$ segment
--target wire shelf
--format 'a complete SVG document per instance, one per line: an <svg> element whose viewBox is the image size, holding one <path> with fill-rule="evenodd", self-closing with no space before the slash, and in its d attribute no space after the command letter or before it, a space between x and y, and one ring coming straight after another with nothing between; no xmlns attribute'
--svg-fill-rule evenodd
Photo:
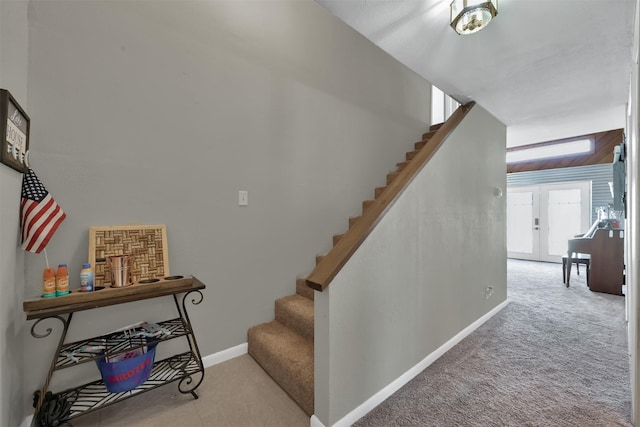
<svg viewBox="0 0 640 427"><path fill-rule="evenodd" d="M91 338L63 345L61 348L56 361L55 371L99 359L105 356L105 353L111 356L148 345L151 342L160 342L176 338L187 335L191 332L183 318L176 318L157 323L157 327L167 332L154 337L148 342L143 335L132 338L131 334L124 331L117 332ZM134 333L146 331L141 327L134 328Z"/></svg>
<svg viewBox="0 0 640 427"><path fill-rule="evenodd" d="M193 393L193 390L182 390L180 387L184 381L186 385L191 384L191 376L197 373L204 374L203 369L195 355L191 351L176 355L163 360L155 362L149 380L132 390L124 392L114 393L107 391L103 381L99 380L55 394L55 398L66 398L71 405L69 419L79 416L129 398L136 395L156 388L171 382L181 380L179 387L181 393Z"/></svg>

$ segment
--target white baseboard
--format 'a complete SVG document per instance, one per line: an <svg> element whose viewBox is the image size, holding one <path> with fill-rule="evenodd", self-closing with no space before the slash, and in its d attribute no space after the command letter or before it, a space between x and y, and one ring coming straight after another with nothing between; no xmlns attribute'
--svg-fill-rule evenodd
<svg viewBox="0 0 640 427"><path fill-rule="evenodd" d="M509 300L507 299L490 311L467 327L460 332L417 364L352 411L332 425L331 427L346 427L350 426L377 406L411 380L449 350L457 344L509 304ZM314 414L310 421L310 427L326 427Z"/></svg>
<svg viewBox="0 0 640 427"><path fill-rule="evenodd" d="M226 361L242 355L248 353L248 343L244 343L234 347L203 357L202 359L204 367L207 368Z"/></svg>
<svg viewBox="0 0 640 427"><path fill-rule="evenodd" d="M317 418L315 414L311 416L310 421L310 427L325 427L323 423Z"/></svg>

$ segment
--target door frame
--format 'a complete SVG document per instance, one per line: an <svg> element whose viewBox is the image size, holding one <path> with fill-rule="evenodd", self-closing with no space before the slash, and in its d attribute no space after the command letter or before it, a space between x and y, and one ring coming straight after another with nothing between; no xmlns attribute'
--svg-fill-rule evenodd
<svg viewBox="0 0 640 427"><path fill-rule="evenodd" d="M539 218L539 194L538 185L526 185L524 186L511 186L507 187L507 198L509 197L509 193L514 192L531 192L532 198L531 202L532 204L532 218ZM535 225L532 224L532 253L518 252L509 252L507 246L507 257L510 258L539 261L539 233L535 232ZM509 232L508 222L507 225L507 236ZM507 210L508 208L508 201L507 203Z"/></svg>
<svg viewBox="0 0 640 427"><path fill-rule="evenodd" d="M548 241L550 224L548 206L548 195L549 191L565 189L573 189L578 188L581 192L581 202L584 197L587 203L581 203L581 221L580 228L581 232L585 232L589 229L591 222L592 200L591 202L592 182L587 179L582 181L574 181L543 184L539 188L545 188L541 191L540 200L547 200L546 207L548 209L543 209L543 201L540 202L540 228L539 232L540 242L540 261L561 263L564 253L557 255L553 255L549 254L549 246Z"/></svg>
<svg viewBox="0 0 640 427"><path fill-rule="evenodd" d="M532 194L532 219L538 219L538 224L532 223L533 243L532 253L526 253L508 252L507 257L512 258L561 263L562 255L553 255L549 254L549 243L548 239L550 227L548 197L550 191L566 189L580 189L581 193L581 200L587 201L582 205L580 230L586 231L591 224L592 184L591 180L580 180L578 181L567 181L546 183L542 183L533 185L511 186L507 187L507 197L509 192L515 191L524 192L530 191Z"/></svg>

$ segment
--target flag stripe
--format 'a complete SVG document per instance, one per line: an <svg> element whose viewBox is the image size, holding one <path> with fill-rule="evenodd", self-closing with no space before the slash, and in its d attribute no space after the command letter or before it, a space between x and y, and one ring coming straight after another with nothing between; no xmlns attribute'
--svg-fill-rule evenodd
<svg viewBox="0 0 640 427"><path fill-rule="evenodd" d="M31 250L38 247L42 240L47 239L47 235L49 228L50 223L48 221L51 216L52 215L48 214L44 221L40 221L35 227L31 229L32 231L29 237L29 242L27 250Z"/></svg>
<svg viewBox="0 0 640 427"><path fill-rule="evenodd" d="M50 202L50 198L48 195L42 202L28 201L26 211L23 217L23 229L25 233L24 238L28 239L35 235L35 232L37 228L37 223L42 217L47 207L48 202Z"/></svg>
<svg viewBox="0 0 640 427"><path fill-rule="evenodd" d="M66 215L45 188L31 169L29 169L23 178L21 208L21 236L22 240L21 247L25 250L30 252L39 253L44 249L59 226L66 217Z"/></svg>
<svg viewBox="0 0 640 427"><path fill-rule="evenodd" d="M36 232L35 228L39 227L43 220L44 216L49 214L50 210L55 208L53 200L48 194L42 201L38 203L34 202L30 205L28 210L25 216L25 227L29 232L30 235L34 235Z"/></svg>
<svg viewBox="0 0 640 427"><path fill-rule="evenodd" d="M23 240L25 239L28 231L26 225L30 216L32 211L37 207L37 202L27 199L22 199L22 220L21 224L22 228L22 236Z"/></svg>
<svg viewBox="0 0 640 427"><path fill-rule="evenodd" d="M43 246L38 250L42 242L48 242L55 229L51 230L57 220L58 217L64 214L59 206L48 203L47 206L48 206L47 210L43 210L39 211L36 219L35 216L29 225L29 229L31 230L31 236L29 236L29 243L27 246L26 250L30 251L34 248L36 248L35 252L38 253L45 247Z"/></svg>
<svg viewBox="0 0 640 427"><path fill-rule="evenodd" d="M40 253L44 249L62 221L66 218L66 214L59 208L55 216L50 223L46 226L46 233L41 234L39 241L41 241L40 245L37 248L35 252ZM44 239L41 238L44 237Z"/></svg>

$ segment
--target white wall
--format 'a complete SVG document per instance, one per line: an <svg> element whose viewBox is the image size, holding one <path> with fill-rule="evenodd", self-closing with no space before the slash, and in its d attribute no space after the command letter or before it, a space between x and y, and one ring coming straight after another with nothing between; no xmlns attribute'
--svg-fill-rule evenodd
<svg viewBox="0 0 640 427"><path fill-rule="evenodd" d="M639 236L640 224L640 109L637 104L640 100L640 68L639 64L640 52L640 1L636 1L635 25L633 50L634 62L631 79L628 110L627 137L627 216L626 227L627 231L626 248L626 277L628 285L627 299L629 327L629 346L631 357L630 363L631 373L632 410L632 419L635 426L640 425L640 341L638 337L640 330L640 315L638 311L640 307L640 240Z"/></svg>
<svg viewBox="0 0 640 427"><path fill-rule="evenodd" d="M0 163L0 360L0 425L9 427L19 425L26 410L23 405L24 395L29 392L23 388L23 338L25 334L25 316L21 309L24 289L24 256L18 245L19 208L21 192L22 174ZM0 88L9 90L23 108L29 111L27 100L27 0L13 0L0 2Z"/></svg>
<svg viewBox="0 0 640 427"><path fill-rule="evenodd" d="M496 197L494 189L506 187L505 143L506 127L479 106L475 106L393 206L325 291L315 296L315 340L316 416L326 427L335 423L506 299L506 254L505 197ZM494 286L494 296L485 300L485 288Z"/></svg>
<svg viewBox="0 0 640 427"><path fill-rule="evenodd" d="M373 187L383 185L386 173L426 130L430 115L430 84L406 69L312 1L167 1L141 2L32 0L29 4L29 111L32 119L31 162L38 176L68 215L47 248L51 264L68 263L72 288L79 286L79 270L87 258L89 226L134 223L167 224L171 274L192 274L207 284L203 303L191 309L191 317L204 356L245 343L248 327L272 319L274 299L295 292L295 278L312 270L316 255L330 249L332 235L346 230L348 217L360 214L361 201L373 197ZM138 320L158 321L172 306L164 299L82 312L75 315L69 338L107 331ZM24 400L42 382L57 335L40 341L28 336L25 343ZM29 298L38 294L44 257L28 254L25 293ZM238 190L249 191L249 207L238 207ZM89 374L98 375L95 367L85 364Z"/></svg>

